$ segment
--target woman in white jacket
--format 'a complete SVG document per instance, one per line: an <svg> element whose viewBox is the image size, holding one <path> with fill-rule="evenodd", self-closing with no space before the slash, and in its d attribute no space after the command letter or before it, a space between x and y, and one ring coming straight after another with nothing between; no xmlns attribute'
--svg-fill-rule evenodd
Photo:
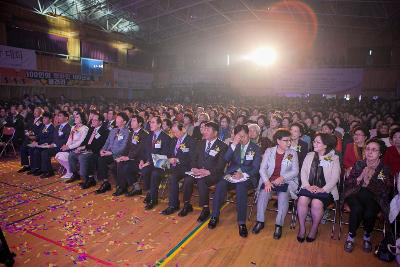
<svg viewBox="0 0 400 267"><path fill-rule="evenodd" d="M335 154L336 138L334 135L321 133L316 135L313 143L314 151L308 153L303 163L301 170L301 181L302 185L298 195L297 211L300 225L297 239L301 244L305 240L308 242L313 242L317 234L319 224L328 205L339 199L337 184L339 180L341 171L339 157ZM311 206L312 226L307 237L305 237L305 220Z"/></svg>
<svg viewBox="0 0 400 267"><path fill-rule="evenodd" d="M60 148L61 152L58 152L55 157L58 162L66 169L66 174L60 178L67 179L72 178L73 174L70 170L68 159L68 156L71 151L77 148L81 145L85 138L87 134L89 129L86 125L86 120L84 114L78 111L74 116L74 120L75 124L71 131L68 139L66 144Z"/></svg>

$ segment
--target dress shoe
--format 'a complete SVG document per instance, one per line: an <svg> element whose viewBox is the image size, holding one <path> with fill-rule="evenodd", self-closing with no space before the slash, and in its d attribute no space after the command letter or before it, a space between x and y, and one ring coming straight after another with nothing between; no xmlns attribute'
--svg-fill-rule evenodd
<svg viewBox="0 0 400 267"><path fill-rule="evenodd" d="M39 169L33 169L35 170L32 169L26 173L29 175L33 175L36 171L39 171Z"/></svg>
<svg viewBox="0 0 400 267"><path fill-rule="evenodd" d="M75 175L69 179L64 182L66 183L70 183L80 180L80 176L75 176Z"/></svg>
<svg viewBox="0 0 400 267"><path fill-rule="evenodd" d="M166 215L170 215L179 210L179 207L174 207L170 206L168 207L164 210L161 212L161 214Z"/></svg>
<svg viewBox="0 0 400 267"><path fill-rule="evenodd" d="M248 231L246 225L247 224L240 224L239 227L239 234L240 236L245 238L246 237L248 236Z"/></svg>
<svg viewBox="0 0 400 267"><path fill-rule="evenodd" d="M127 197L131 197L136 195L140 195L142 194L142 190L140 189L133 189L125 193L126 198Z"/></svg>
<svg viewBox="0 0 400 267"><path fill-rule="evenodd" d="M178 213L178 216L183 217L187 215L188 213L193 212L193 208L191 204L187 203L185 203L182 210Z"/></svg>
<svg viewBox="0 0 400 267"><path fill-rule="evenodd" d="M158 203L158 201L156 201L150 200L145 206L145 210L150 210L154 208Z"/></svg>
<svg viewBox="0 0 400 267"><path fill-rule="evenodd" d="M277 240L281 238L282 234L282 226L278 225L275 225L275 230L273 236L273 238Z"/></svg>
<svg viewBox="0 0 400 267"><path fill-rule="evenodd" d="M107 181L108 182L103 182L99 189L94 192L97 194L101 194L111 190L111 184Z"/></svg>
<svg viewBox="0 0 400 267"><path fill-rule="evenodd" d="M21 173L25 172L30 171L30 167L28 166L24 166L19 170L16 172Z"/></svg>
<svg viewBox="0 0 400 267"><path fill-rule="evenodd" d="M264 227L264 222L261 222L257 221L252 230L252 231L254 234L258 234Z"/></svg>
<svg viewBox="0 0 400 267"><path fill-rule="evenodd" d="M87 178L83 184L81 185L81 189L87 189L91 187L96 185L96 183L95 179L91 177L92 178Z"/></svg>
<svg viewBox="0 0 400 267"><path fill-rule="evenodd" d="M208 224L208 228L210 229L214 229L217 225L219 221L219 218L217 217L212 216L210 219L209 223Z"/></svg>
<svg viewBox="0 0 400 267"><path fill-rule="evenodd" d="M306 241L310 243L315 241L317 234L319 233L317 232L315 236L315 237L311 237L307 236L306 239Z"/></svg>
<svg viewBox="0 0 400 267"><path fill-rule="evenodd" d="M203 207L203 208L200 215L197 220L197 222L201 223L207 220L210 215L210 211L208 207Z"/></svg>
<svg viewBox="0 0 400 267"><path fill-rule="evenodd" d="M354 247L354 242L349 240L347 240L344 245L344 250L349 253L351 253L353 251Z"/></svg>
<svg viewBox="0 0 400 267"><path fill-rule="evenodd" d="M151 197L150 193L147 193L145 198L143 202L144 203L146 204L150 202L151 201Z"/></svg>
<svg viewBox="0 0 400 267"><path fill-rule="evenodd" d="M40 170L38 170L34 172L33 175L36 176L40 176L44 173Z"/></svg>
<svg viewBox="0 0 400 267"><path fill-rule="evenodd" d="M39 177L43 179L53 177L55 174L52 172L48 173L44 173Z"/></svg>
<svg viewBox="0 0 400 267"><path fill-rule="evenodd" d="M372 243L368 240L363 240L363 251L369 253L372 251Z"/></svg>
<svg viewBox="0 0 400 267"><path fill-rule="evenodd" d="M297 240L299 243L303 243L305 240L305 232L303 236L300 236L299 232L297 236Z"/></svg>
<svg viewBox="0 0 400 267"><path fill-rule="evenodd" d="M111 195L116 196L120 196L126 193L126 189L120 188L122 187L117 187L116 191Z"/></svg>

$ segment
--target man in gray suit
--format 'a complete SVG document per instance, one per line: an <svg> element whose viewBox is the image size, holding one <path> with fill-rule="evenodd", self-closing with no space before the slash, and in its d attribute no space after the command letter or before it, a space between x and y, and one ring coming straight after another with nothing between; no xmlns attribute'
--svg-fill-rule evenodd
<svg viewBox="0 0 400 267"><path fill-rule="evenodd" d="M122 112L117 115L115 122L116 122L116 127L111 130L106 142L103 147L100 151L100 156L98 160L97 169L97 176L98 180L103 182L99 189L96 190L96 194L106 193L104 192L111 190L111 185L108 181L108 175L109 165L113 163L115 159L122 155L127 145L129 137L129 129L125 127L125 126L129 119L125 113Z"/></svg>

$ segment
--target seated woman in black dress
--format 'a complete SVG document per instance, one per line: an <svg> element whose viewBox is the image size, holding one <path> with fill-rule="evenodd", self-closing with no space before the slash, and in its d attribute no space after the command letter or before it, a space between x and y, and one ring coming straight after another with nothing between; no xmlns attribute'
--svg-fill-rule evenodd
<svg viewBox="0 0 400 267"><path fill-rule="evenodd" d="M297 239L301 244L305 239L309 242L313 242L317 234L319 224L328 205L339 198L337 187L341 172L339 158L335 153L334 149L336 145L336 137L330 134L318 133L313 142L314 151L308 153L304 160L301 172L301 181L302 185L299 194L297 209L299 220L299 231ZM306 239L305 237L306 231L305 224L306 218L309 211L309 206L311 206L312 226Z"/></svg>

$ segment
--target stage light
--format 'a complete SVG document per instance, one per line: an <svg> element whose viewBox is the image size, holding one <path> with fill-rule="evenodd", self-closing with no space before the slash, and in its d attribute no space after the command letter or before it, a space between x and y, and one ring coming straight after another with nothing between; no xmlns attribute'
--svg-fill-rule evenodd
<svg viewBox="0 0 400 267"><path fill-rule="evenodd" d="M274 49L270 48L259 48L252 53L246 56L245 55L245 59L253 62L257 65L262 66L267 66L271 65L275 63L277 58L277 53Z"/></svg>

